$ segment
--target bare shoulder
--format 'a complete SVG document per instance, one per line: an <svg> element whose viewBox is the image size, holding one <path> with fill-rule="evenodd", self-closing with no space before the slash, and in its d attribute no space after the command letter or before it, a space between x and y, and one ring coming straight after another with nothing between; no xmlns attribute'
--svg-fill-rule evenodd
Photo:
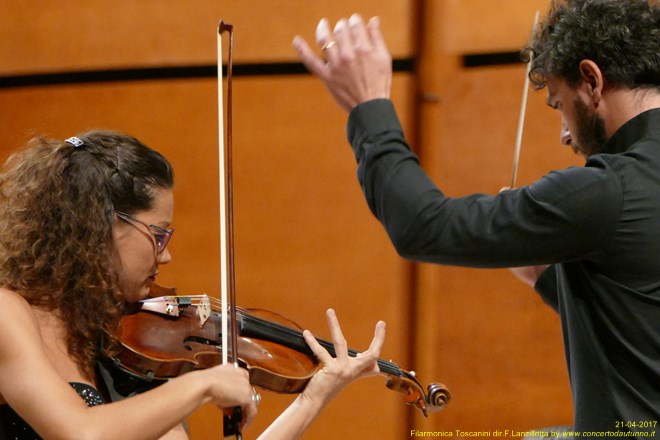
<svg viewBox="0 0 660 440"><path fill-rule="evenodd" d="M33 348L42 349L43 343L40 332L38 320L34 310L26 300L19 294L11 290L0 288L0 370L7 361L8 357L22 357L22 355L31 353Z"/></svg>
<svg viewBox="0 0 660 440"><path fill-rule="evenodd" d="M23 296L16 292L12 290L2 287L0 290L0 303L4 304L5 302L9 304L13 303L17 305L19 304L29 308L30 307L28 303Z"/></svg>
<svg viewBox="0 0 660 440"><path fill-rule="evenodd" d="M5 336L8 336L16 331L24 331L30 328L38 332L38 322L33 310L29 303L19 294L14 291L0 287L0 345L1 347Z"/></svg>
<svg viewBox="0 0 660 440"><path fill-rule="evenodd" d="M4 402L7 389L11 387L15 380L4 380L4 378L15 378L20 377L22 372L30 369L24 367L30 365L30 359L42 359L43 347L37 318L30 304L19 294L11 290L0 288L0 403Z"/></svg>

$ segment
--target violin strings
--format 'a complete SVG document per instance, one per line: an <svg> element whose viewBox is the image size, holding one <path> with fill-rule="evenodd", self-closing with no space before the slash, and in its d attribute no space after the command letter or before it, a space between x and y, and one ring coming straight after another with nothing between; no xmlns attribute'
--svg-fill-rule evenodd
<svg viewBox="0 0 660 440"><path fill-rule="evenodd" d="M284 335L297 338L302 338L302 331L290 328L284 325L263 319L250 314L250 310L236 306L237 311L243 314L243 319L250 320L265 328ZM190 304L195 306L204 305L206 300L208 300L214 312L219 313L218 308L222 308L222 301L216 298L205 295L187 295L185 296L175 296L178 300L185 299L190 300ZM403 374L401 368L393 362L378 359L377 361L380 371L392 375L400 376ZM322 347L336 355L333 343L323 339L315 338ZM349 356L356 357L360 352L349 348L348 351ZM163 301L167 301L167 297L161 297ZM158 297L149 301L159 300Z"/></svg>
<svg viewBox="0 0 660 440"><path fill-rule="evenodd" d="M271 330L279 332L292 337L302 338L302 332L284 325L270 321L251 315L247 315L242 318L256 322ZM380 371L389 374L398 376L402 375L400 367L393 363L379 359L377 361ZM315 338L319 343L323 347L330 352L336 354L333 343L323 339ZM349 348L348 351L349 356L355 357L360 353L357 351Z"/></svg>

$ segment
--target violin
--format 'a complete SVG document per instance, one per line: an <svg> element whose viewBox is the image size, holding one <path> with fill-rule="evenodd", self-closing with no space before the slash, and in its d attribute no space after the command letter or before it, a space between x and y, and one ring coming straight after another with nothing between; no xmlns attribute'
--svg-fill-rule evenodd
<svg viewBox="0 0 660 440"><path fill-rule="evenodd" d="M232 150L231 145L231 94L233 26L220 20L218 28L218 47L219 167L221 279L221 300L202 295L192 296L179 296L155 286L151 286L151 297L140 302L137 310L122 317L115 334L120 349L111 360L111 373L115 389L125 395L117 386L117 371L134 381L142 381L134 389L145 390L163 382L196 369L203 369L230 362L248 369L250 382L253 386L279 393L300 393L321 366L303 338L301 327L272 311L236 308L234 272L233 232ZM388 377L386 387L404 394L407 403L420 409L425 416L443 408L450 399L449 391L442 384L431 384L425 391L413 372L404 371L395 364L378 359L379 372ZM230 37L227 71L228 93L227 146L224 145L224 124L222 98L222 43L220 35L229 31ZM238 423L241 419L240 408L235 408L223 418L224 437L233 436L242 439ZM336 356L333 343L316 339L332 356ZM349 356L357 357L358 351L349 349Z"/></svg>
<svg viewBox="0 0 660 440"><path fill-rule="evenodd" d="M187 296L168 295L144 299L136 312L122 317L115 335L120 345L120 351L112 360L114 367L134 378L157 385L169 379L193 370L209 368L221 364L221 324L220 301L207 295ZM302 392L307 383L321 367L302 336L302 329L292 321L274 312L264 310L237 308L236 323L238 331L237 354L239 365L248 370L251 384L262 389L278 393L294 394ZM452 396L443 384L430 384L425 391L413 372L405 371L394 363L378 359L380 374L387 377L386 387L404 394L407 403L416 407L425 415L443 409ZM331 355L335 357L334 345L330 342L316 338ZM355 357L359 352L349 349L349 356Z"/></svg>

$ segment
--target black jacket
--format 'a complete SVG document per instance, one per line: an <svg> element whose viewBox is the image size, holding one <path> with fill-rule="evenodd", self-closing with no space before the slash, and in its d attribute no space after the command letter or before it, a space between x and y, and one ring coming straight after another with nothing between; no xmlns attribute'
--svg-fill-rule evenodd
<svg viewBox="0 0 660 440"><path fill-rule="evenodd" d="M660 109L648 111L627 122L604 146L603 153L590 157L584 167L574 167L551 173L531 185L492 196L480 194L457 198L446 197L425 174L405 140L393 106L389 100L374 100L357 106L349 116L348 136L358 162L358 177L370 209L384 225L398 252L404 257L428 262L475 267L506 267L552 264L539 279L535 289L560 314L573 397L576 431L660 431L660 401Z"/></svg>

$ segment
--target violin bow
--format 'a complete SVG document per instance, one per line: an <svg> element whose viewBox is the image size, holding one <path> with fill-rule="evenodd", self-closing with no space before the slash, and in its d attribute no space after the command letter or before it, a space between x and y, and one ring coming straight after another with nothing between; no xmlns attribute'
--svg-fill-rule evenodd
<svg viewBox="0 0 660 440"><path fill-rule="evenodd" d="M219 197L220 219L220 257L221 297L222 310L221 321L222 363L238 363L237 342L238 335L236 315L234 255L232 154L232 104L233 26L221 20L218 25L217 40L217 59L219 134L218 156L219 164ZM229 32L229 45L227 71L227 141L225 146L222 53L222 32ZM241 412L240 408L234 408L231 415L225 414L223 421L225 439L234 436L238 440L243 439L239 427Z"/></svg>
<svg viewBox="0 0 660 440"><path fill-rule="evenodd" d="M526 72L523 91L521 108L519 116L515 147L513 165L513 171L510 189L514 189L516 184L517 174L520 154L524 122L526 111L527 99L529 91L529 76L531 69L533 57L533 53L532 53L527 63L527 67ZM539 18L539 11L537 10L535 15L532 33L535 31Z"/></svg>

